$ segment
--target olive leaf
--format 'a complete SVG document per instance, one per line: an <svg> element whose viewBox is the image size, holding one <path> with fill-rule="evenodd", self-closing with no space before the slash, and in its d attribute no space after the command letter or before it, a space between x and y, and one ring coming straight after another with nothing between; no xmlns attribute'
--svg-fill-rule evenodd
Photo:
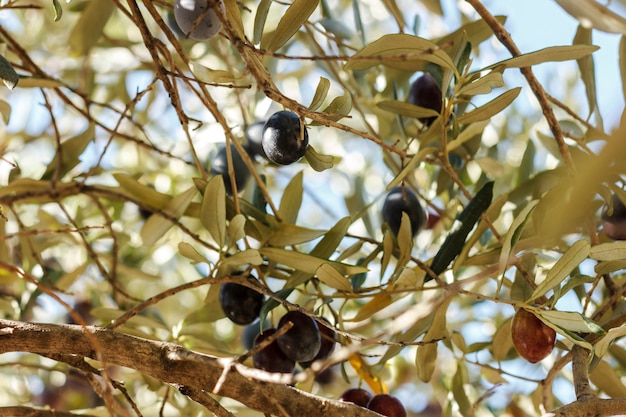
<svg viewBox="0 0 626 417"><path fill-rule="evenodd" d="M4 123L8 125L10 119L11 111L12 110L11 105L7 102L3 100L0 100L0 115L1 115L4 122Z"/></svg>
<svg viewBox="0 0 626 417"><path fill-rule="evenodd" d="M394 113L395 114L418 119L430 117L436 117L440 114L436 111L428 108L417 106L413 104L401 101L393 100L384 100L378 103L377 102L377 107Z"/></svg>
<svg viewBox="0 0 626 417"><path fill-rule="evenodd" d="M590 254L591 247L588 241L581 239L573 244L554 265L550 270L543 281L536 288L528 301L531 301L546 294L549 291L557 286Z"/></svg>
<svg viewBox="0 0 626 417"><path fill-rule="evenodd" d="M165 233L173 224L169 219L167 219L160 215L153 215L147 219L142 228L140 234L144 244L149 247L153 246ZM173 197L161 210L173 218L177 219L181 217L197 193L196 187L191 187L180 194Z"/></svg>
<svg viewBox="0 0 626 417"><path fill-rule="evenodd" d="M320 82L319 82L313 97L309 106L308 105L309 110L315 111L321 106L326 97L330 87L330 81L324 77L320 77Z"/></svg>
<svg viewBox="0 0 626 417"><path fill-rule="evenodd" d="M282 195L280 202L279 210L278 210L283 221L288 224L295 224L302 203L303 193L303 172L299 171L291 180L285 188Z"/></svg>
<svg viewBox="0 0 626 417"><path fill-rule="evenodd" d="M554 46L541 49L530 53L522 54L517 56L491 65L485 69L501 67L506 68L520 68L529 67L547 62L556 62L579 59L589 55L598 50L599 46L587 45L566 45L564 46Z"/></svg>
<svg viewBox="0 0 626 417"><path fill-rule="evenodd" d="M105 26L115 9L115 2L103 1L93 1L88 3L71 32L69 41L69 45L74 54L81 56L86 55L91 48L96 44L102 35Z"/></svg>
<svg viewBox="0 0 626 417"><path fill-rule="evenodd" d="M510 105L520 93L522 87L517 87L502 94L485 104L471 111L459 116L458 121L459 124L469 124L489 119Z"/></svg>
<svg viewBox="0 0 626 417"><path fill-rule="evenodd" d="M589 252L589 256L593 259L600 261L613 261L622 260L626 258L626 242L622 241L614 241L616 242L603 243L595 245L591 248Z"/></svg>
<svg viewBox="0 0 626 417"><path fill-rule="evenodd" d="M262 38L263 32L264 27L268 16L270 7L273 1L271 0L261 0L258 5L254 21L253 38L253 42L255 45L260 43Z"/></svg>
<svg viewBox="0 0 626 417"><path fill-rule="evenodd" d="M261 40L261 48L273 52L281 47L294 36L294 35L308 19L318 6L319 0L295 0L288 8L280 20L274 32L264 34Z"/></svg>

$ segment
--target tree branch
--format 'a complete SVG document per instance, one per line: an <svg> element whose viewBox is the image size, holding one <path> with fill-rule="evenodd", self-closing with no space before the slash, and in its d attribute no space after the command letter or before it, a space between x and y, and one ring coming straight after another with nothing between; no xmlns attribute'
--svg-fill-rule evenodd
<svg viewBox="0 0 626 417"><path fill-rule="evenodd" d="M227 368L226 381L221 386L218 395L232 398L253 409L272 415L298 415L334 417L380 417L377 413L352 404L322 398L283 384L264 381L270 377L281 382L281 376L245 367L239 364L232 366L233 358L220 358L190 351L172 343L152 341L130 336L100 327L72 325L27 323L0 319L0 353L13 352L27 352L47 356L54 354L70 354L95 359L100 357L108 363L132 369L178 387L187 387L197 394L199 390L211 392ZM99 351L94 350L93 339L97 340Z"/></svg>

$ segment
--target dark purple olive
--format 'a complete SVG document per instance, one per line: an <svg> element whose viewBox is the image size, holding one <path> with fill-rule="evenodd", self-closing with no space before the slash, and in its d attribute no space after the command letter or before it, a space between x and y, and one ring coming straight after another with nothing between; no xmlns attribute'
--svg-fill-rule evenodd
<svg viewBox="0 0 626 417"><path fill-rule="evenodd" d="M220 305L226 316L235 323L241 325L246 325L251 323L258 318L264 299L264 295L248 287L235 283L226 283L221 286L219 294L219 299Z"/></svg>
<svg viewBox="0 0 626 417"><path fill-rule="evenodd" d="M430 74L426 73L418 78L411 84L408 98L408 102L414 105L434 110L439 113L441 111L442 103L442 94L441 89L436 80ZM428 127L437 118L435 117L419 118L419 120Z"/></svg>
<svg viewBox="0 0 626 417"><path fill-rule="evenodd" d="M406 411L403 405L400 400L393 396L388 394L378 394L371 399L366 408L388 417L406 417L407 415Z"/></svg>
<svg viewBox="0 0 626 417"><path fill-rule="evenodd" d="M253 355L253 363L255 368L264 370L268 372L287 373L292 373L295 368L295 361L286 356L279 347L275 340L263 349ZM259 334L255 340L254 346L257 346L272 335L278 331L274 328L265 329L262 334Z"/></svg>
<svg viewBox="0 0 626 417"><path fill-rule="evenodd" d="M609 215L609 204L605 205L603 209L601 218L604 232L610 239L617 240L626 240L626 207L616 194L612 194L612 210Z"/></svg>
<svg viewBox="0 0 626 417"><path fill-rule="evenodd" d="M407 213L410 221L412 236L415 236L424 225L426 221L426 215L415 193L407 187L398 186L392 189L386 196L382 211L383 221L387 223L392 232L396 235L399 231L403 212Z"/></svg>
<svg viewBox="0 0 626 417"><path fill-rule="evenodd" d="M291 111L280 111L273 114L266 122L263 129L262 148L267 158L274 163L282 165L288 165L297 161L303 157L306 152L309 140L306 126L304 129L302 140L300 133L301 126L299 116Z"/></svg>
<svg viewBox="0 0 626 417"><path fill-rule="evenodd" d="M350 402L358 405L362 407L367 407L367 406L372 398L372 394L369 392L361 388L352 388L347 390L339 397L339 401L346 402Z"/></svg>
<svg viewBox="0 0 626 417"><path fill-rule="evenodd" d="M293 326L284 334L278 337L277 341L280 348L285 355L298 362L305 362L313 360L320 350L321 344L321 338L319 329L315 320L303 313L296 311L289 311L280 320L278 326L278 330L289 322L293 323Z"/></svg>

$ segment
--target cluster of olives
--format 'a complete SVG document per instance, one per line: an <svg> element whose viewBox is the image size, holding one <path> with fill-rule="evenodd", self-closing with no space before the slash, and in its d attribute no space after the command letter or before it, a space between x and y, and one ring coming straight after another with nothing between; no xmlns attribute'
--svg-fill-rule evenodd
<svg viewBox="0 0 626 417"><path fill-rule="evenodd" d="M369 392L361 388L352 388L347 390L340 396L339 400L345 402L350 402L369 409L387 417L406 417L407 415L405 408L397 397L387 394L379 394L374 396Z"/></svg>
<svg viewBox="0 0 626 417"><path fill-rule="evenodd" d="M245 131L246 143L244 147L247 153L253 158L260 156L274 163L282 165L288 165L298 161L303 157L308 147L308 133L305 127L301 130L300 117L291 111L278 111L272 115L265 121L258 121L248 126ZM216 175L222 175L227 193L232 194L232 184L228 172L228 163L226 147L222 146L211 160L211 174ZM238 152L235 146L231 144L231 152L234 176L237 190L243 189L251 176L250 172L242 157Z"/></svg>
<svg viewBox="0 0 626 417"><path fill-rule="evenodd" d="M306 369L312 362L328 357L332 352L336 343L336 334L324 318L315 319L306 314L299 311L289 311L281 317L276 328L267 328L257 335L253 329L252 334L256 336L250 348L256 347L289 323L291 327L268 345L253 354L253 363L255 367L269 372L290 373L294 371L296 362ZM233 322L240 325L250 325L258 318L264 301L264 296L253 289L237 283L226 283L220 288L219 299L221 307L227 317ZM253 323L257 330L261 330L259 323ZM255 276L249 279L256 280Z"/></svg>

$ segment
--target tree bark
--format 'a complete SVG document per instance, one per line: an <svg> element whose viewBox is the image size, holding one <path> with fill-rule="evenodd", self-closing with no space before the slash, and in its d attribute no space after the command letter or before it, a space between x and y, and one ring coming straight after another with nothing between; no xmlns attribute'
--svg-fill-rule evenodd
<svg viewBox="0 0 626 417"><path fill-rule="evenodd" d="M376 413L353 404L322 398L283 384L268 382L272 378L281 381L280 375L270 374L235 363L231 358L220 358L191 351L173 343L152 341L93 326L29 323L0 319L0 353L13 352L28 352L41 355L72 355L104 361L108 365L116 365L132 369L178 387L189 387L195 391L200 390L235 399L250 408L269 414L284 417L292 416L381 417Z"/></svg>

